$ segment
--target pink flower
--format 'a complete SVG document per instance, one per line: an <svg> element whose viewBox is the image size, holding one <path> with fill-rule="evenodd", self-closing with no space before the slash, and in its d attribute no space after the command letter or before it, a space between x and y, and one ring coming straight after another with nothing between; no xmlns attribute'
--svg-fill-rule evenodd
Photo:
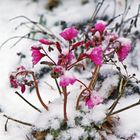
<svg viewBox="0 0 140 140"><path fill-rule="evenodd" d="M18 88L18 82L16 80L15 76L11 75L10 74L9 80L12 87L17 88Z"/></svg>
<svg viewBox="0 0 140 140"><path fill-rule="evenodd" d="M24 93L26 89L25 84L20 84L19 86L20 86L22 94L23 93Z"/></svg>
<svg viewBox="0 0 140 140"><path fill-rule="evenodd" d="M13 88L17 88L20 87L21 88L21 92L24 93L25 91L25 84L22 84L21 81L18 80L14 75L10 75L10 78L9 76L10 83Z"/></svg>
<svg viewBox="0 0 140 140"><path fill-rule="evenodd" d="M60 36L64 38L65 40L69 41L73 39L77 36L78 32L77 28L76 30L75 27L71 26L73 27L66 28L62 33L61 31Z"/></svg>
<svg viewBox="0 0 140 140"><path fill-rule="evenodd" d="M15 70L17 71L12 72L12 73L9 78L10 83L13 88L17 88L20 87L21 92L24 93L26 89L26 86L30 86L33 85L33 81L29 80L29 76L28 78L27 74L25 74L27 71L25 67L24 66L20 66Z"/></svg>
<svg viewBox="0 0 140 140"><path fill-rule="evenodd" d="M94 65L101 65L103 62L103 51L101 47L97 47L93 48L93 50L91 52L89 56L91 60L96 64Z"/></svg>
<svg viewBox="0 0 140 140"><path fill-rule="evenodd" d="M131 50L131 43L124 43L126 44L122 44L118 50L117 53L119 61L123 61L128 55Z"/></svg>
<svg viewBox="0 0 140 140"><path fill-rule="evenodd" d="M100 31L98 32L103 33L106 27L105 23L101 21L99 22L97 22L94 26L96 31Z"/></svg>
<svg viewBox="0 0 140 140"><path fill-rule="evenodd" d="M46 45L50 45L55 44L53 42L49 41L46 39L40 39L39 42Z"/></svg>
<svg viewBox="0 0 140 140"><path fill-rule="evenodd" d="M72 76L66 76L64 75L60 77L60 80L59 85L63 87L65 87L69 85L69 84L73 85L76 81L76 78Z"/></svg>
<svg viewBox="0 0 140 140"><path fill-rule="evenodd" d="M42 57L46 56L44 54L40 52L40 48L36 47L33 46L31 49L32 53L32 57L33 57L32 61L34 65L38 63L42 58Z"/></svg>
<svg viewBox="0 0 140 140"><path fill-rule="evenodd" d="M92 109L93 107L102 103L103 99L98 95L97 94L96 92L95 92L91 94L89 99L87 99L85 105L88 106L89 109Z"/></svg>

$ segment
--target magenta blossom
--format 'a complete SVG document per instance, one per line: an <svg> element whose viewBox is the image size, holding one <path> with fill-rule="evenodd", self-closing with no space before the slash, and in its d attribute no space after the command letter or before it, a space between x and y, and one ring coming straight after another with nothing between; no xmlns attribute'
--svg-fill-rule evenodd
<svg viewBox="0 0 140 140"><path fill-rule="evenodd" d="M89 109L92 109L93 107L102 103L103 99L98 95L97 94L96 92L95 92L91 94L89 99L87 99L85 105L88 106Z"/></svg>
<svg viewBox="0 0 140 140"><path fill-rule="evenodd" d="M25 83L23 83L27 80L26 79L25 77L21 75L20 79L19 80L17 75L18 73L26 70L24 66L19 66L14 73L13 71L9 78L10 83L13 88L17 88L20 87L22 93L26 92L25 91Z"/></svg>
<svg viewBox="0 0 140 140"><path fill-rule="evenodd" d="M76 37L78 33L78 31L79 30L75 29L75 27L71 26L73 27L66 28L62 33L61 31L60 36L64 38L65 40L70 41Z"/></svg>
<svg viewBox="0 0 140 140"><path fill-rule="evenodd" d="M76 81L76 78L73 76L68 76L64 75L60 77L60 80L59 85L63 87L65 87L69 85L69 84L73 85Z"/></svg>
<svg viewBox="0 0 140 140"><path fill-rule="evenodd" d="M18 81L17 83L16 79L14 75L10 75L9 80L12 87L17 88L18 88Z"/></svg>
<svg viewBox="0 0 140 140"><path fill-rule="evenodd" d="M50 45L55 44L53 42L49 41L46 39L40 39L39 42L46 45Z"/></svg>
<svg viewBox="0 0 140 140"><path fill-rule="evenodd" d="M122 44L118 50L117 53L119 61L123 61L128 55L131 50L131 44L129 41L128 43Z"/></svg>
<svg viewBox="0 0 140 140"><path fill-rule="evenodd" d="M31 49L32 53L32 57L33 57L32 61L34 65L38 63L42 58L42 57L46 56L44 54L40 52L40 48L38 47L33 46Z"/></svg>
<svg viewBox="0 0 140 140"><path fill-rule="evenodd" d="M97 22L94 26L96 31L100 31L98 32L103 33L106 28L106 26L104 22L102 21Z"/></svg>
<svg viewBox="0 0 140 140"><path fill-rule="evenodd" d="M100 46L98 47L93 48L93 49L90 54L89 56L91 60L96 64L94 65L101 65L103 62L103 51L101 47Z"/></svg>

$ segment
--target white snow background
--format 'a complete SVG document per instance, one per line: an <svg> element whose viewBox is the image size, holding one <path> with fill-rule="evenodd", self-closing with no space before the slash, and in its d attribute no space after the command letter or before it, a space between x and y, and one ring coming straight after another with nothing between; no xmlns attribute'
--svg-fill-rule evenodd
<svg viewBox="0 0 140 140"><path fill-rule="evenodd" d="M20 27L19 29L15 31L15 27L19 25L20 23L25 21L25 19L21 18L11 21L8 20L17 16L23 15L33 20L37 21L41 13L46 13L47 20L48 26L53 32L57 32L57 35L60 31L60 28L53 26L53 23L60 20L64 20L69 23L78 22L82 22L86 19L90 18L95 8L95 6L92 0L87 4L82 6L80 0L62 0L62 4L58 7L53 10L53 12L48 11L44 8L47 0L41 0L36 3L29 0L0 0L0 45L6 40L11 37L15 36L21 36L27 33L28 29L24 27ZM14 118L34 124L36 124L36 121L39 115L39 113L32 108L16 95L14 93L14 89L11 89L9 85L9 76L10 72L14 70L18 66L19 60L16 53L21 51L28 54L30 56L21 63L30 68L32 67L30 53L30 48L34 43L28 40L24 40L19 43L14 47L10 48L15 41L16 40L11 40L0 49L0 107L5 114ZM120 120L120 124L116 130L119 135L126 137L134 133L138 133L134 140L140 140L140 105L129 110L123 112L119 114ZM16 123L9 120L8 126L8 130L9 131L5 132L4 128L6 120L3 116L3 113L0 114L0 140L27 140L26 136L30 131L30 127L21 125ZM43 99L46 104L59 96L56 90L51 90L50 87L44 89L45 83L40 83L40 92ZM121 108L136 102L139 98L137 94L129 97L122 99L116 109ZM43 110L37 98L35 93L29 94L26 92L23 96L32 103ZM138 0L133 0L131 5L131 9L129 13L129 18L137 13L137 9L139 2ZM140 80L140 71L134 68L129 65L129 58L128 57L128 61L125 61L129 66L128 71L132 73L136 73L137 76ZM116 11L117 14L122 13L123 9L123 0L118 0L118 5ZM140 59L139 61L140 53L140 46L138 41L136 49L137 51L136 59L140 69ZM114 0L106 0L106 5L111 4L107 11L109 15L113 13L109 11L113 9L112 4ZM101 91L107 90L106 87L102 87ZM54 85L53 81L48 81L52 85ZM39 122L41 123L37 124L43 127L43 123ZM109 140L116 140L111 136ZM138 22L138 27L139 29L140 22ZM49 78L50 77L46 77L46 82ZM115 84L114 80L112 84ZM98 116L94 117L98 119ZM74 135L76 132L73 132ZM35 68L38 69L38 67Z"/></svg>

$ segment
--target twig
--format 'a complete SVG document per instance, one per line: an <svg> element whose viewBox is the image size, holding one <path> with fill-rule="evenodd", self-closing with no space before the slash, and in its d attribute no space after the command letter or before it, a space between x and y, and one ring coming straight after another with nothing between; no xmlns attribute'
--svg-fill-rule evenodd
<svg viewBox="0 0 140 140"><path fill-rule="evenodd" d="M8 39L5 41L0 46L1 49L9 41L17 38L20 38L21 39L20 42L22 39L30 39L34 41L38 41L39 40L33 39L28 37L28 35L30 35L31 34L31 32L24 35L23 36L15 36ZM12 45L13 48L13 45ZM21 38L23 38L21 39ZM16 44L18 44L16 43ZM19 42L19 41L18 42Z"/></svg>
<svg viewBox="0 0 140 140"><path fill-rule="evenodd" d="M92 76L92 78L89 84L88 88L91 90L93 90L96 84L96 80L97 80L100 68L100 66L96 66L94 72Z"/></svg>
<svg viewBox="0 0 140 140"><path fill-rule="evenodd" d="M47 57L51 60L54 65L57 65L53 59L49 56L43 47L40 49L42 49L46 56Z"/></svg>
<svg viewBox="0 0 140 140"><path fill-rule="evenodd" d="M36 110L41 113L41 112L38 108L33 105L28 101L21 95L16 91L15 94L16 94L21 98L29 105Z"/></svg>
<svg viewBox="0 0 140 140"><path fill-rule="evenodd" d="M121 112L129 109L138 105L140 105L140 99L138 102L133 104L126 107L113 112L113 114L112 112L109 116L120 113Z"/></svg>
<svg viewBox="0 0 140 140"><path fill-rule="evenodd" d="M10 117L4 114L3 116L9 120L11 120L18 123L29 126L34 126L32 124L18 120Z"/></svg>
<svg viewBox="0 0 140 140"><path fill-rule="evenodd" d="M8 121L10 119L7 118L5 125L5 131L7 132L8 131L7 127Z"/></svg>
<svg viewBox="0 0 140 140"><path fill-rule="evenodd" d="M60 95L61 95L62 91L61 91L60 87L56 78L54 78L56 85Z"/></svg>
<svg viewBox="0 0 140 140"><path fill-rule="evenodd" d="M124 94L124 91L126 86L128 82L128 79L126 80L125 81L123 77L120 82L119 91L118 90L119 94L118 97L114 103L113 103L109 109L110 109L109 113L107 115L108 117L111 113L112 114L113 111L117 105L119 101Z"/></svg>

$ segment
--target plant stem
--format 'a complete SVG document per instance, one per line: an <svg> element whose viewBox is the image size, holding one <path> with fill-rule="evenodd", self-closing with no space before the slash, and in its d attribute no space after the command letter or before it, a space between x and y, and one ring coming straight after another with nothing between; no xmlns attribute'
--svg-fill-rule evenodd
<svg viewBox="0 0 140 140"><path fill-rule="evenodd" d="M48 106L46 105L45 104L42 99L39 92L38 83L35 75L33 71L28 71L26 70L24 71L19 72L15 75L17 76L21 74L21 75L25 74L23 75L31 74L33 78L35 88L37 96L42 106L48 111Z"/></svg>
<svg viewBox="0 0 140 140"><path fill-rule="evenodd" d="M28 101L21 95L16 91L15 94L16 94L21 98L29 105L36 110L41 113L41 112L38 108L33 105Z"/></svg>
<svg viewBox="0 0 140 140"><path fill-rule="evenodd" d="M43 47L42 48L42 49L46 56L47 57L51 60L54 65L56 65L55 61L49 56Z"/></svg>
<svg viewBox="0 0 140 140"><path fill-rule="evenodd" d="M92 78L89 84L88 88L91 90L93 90L96 84L97 78L98 78L98 74L100 69L100 66L96 66L92 76Z"/></svg>
<svg viewBox="0 0 140 140"><path fill-rule="evenodd" d="M120 99L124 94L124 91L126 86L128 82L128 80L124 80L124 78L122 78L120 82L119 91L119 95L115 102L113 103L109 109L110 109L109 113L107 115L108 117L111 113L112 114L113 111L118 103Z"/></svg>
<svg viewBox="0 0 140 140"><path fill-rule="evenodd" d="M83 93L84 93L87 89L90 95L91 92L94 88L96 84L96 81L98 77L99 69L100 71L100 66L96 66L95 70L94 71L93 75L88 87L83 83L84 87L85 85L85 90L84 88L78 97L76 104L76 109L77 111L79 107L79 103ZM79 81L78 81L78 82L82 83Z"/></svg>
<svg viewBox="0 0 140 140"><path fill-rule="evenodd" d="M82 94L86 91L88 90L90 94L90 90L86 88L85 89L84 88L78 97L76 104L76 110L80 109L79 108L79 104L80 100L83 95Z"/></svg>
<svg viewBox="0 0 140 140"><path fill-rule="evenodd" d="M48 106L46 105L45 104L42 99L39 92L38 85L35 74L33 73L35 72L31 72L31 74L33 78L36 92L38 98L42 106L48 111Z"/></svg>
<svg viewBox="0 0 140 140"><path fill-rule="evenodd" d="M65 87L61 88L63 89L64 99L64 107L63 105L64 109L63 107L64 113L64 121L66 122L68 120L67 115L67 109L66 111L67 107L67 88Z"/></svg>
<svg viewBox="0 0 140 140"><path fill-rule="evenodd" d="M109 116L116 114L129 109L138 105L140 105L140 99L138 102L133 104L126 107L113 112L113 114L112 112Z"/></svg>
<svg viewBox="0 0 140 140"><path fill-rule="evenodd" d="M10 117L4 114L3 116L7 118L9 120L11 120L21 124L29 126L34 126L32 124L18 120Z"/></svg>

